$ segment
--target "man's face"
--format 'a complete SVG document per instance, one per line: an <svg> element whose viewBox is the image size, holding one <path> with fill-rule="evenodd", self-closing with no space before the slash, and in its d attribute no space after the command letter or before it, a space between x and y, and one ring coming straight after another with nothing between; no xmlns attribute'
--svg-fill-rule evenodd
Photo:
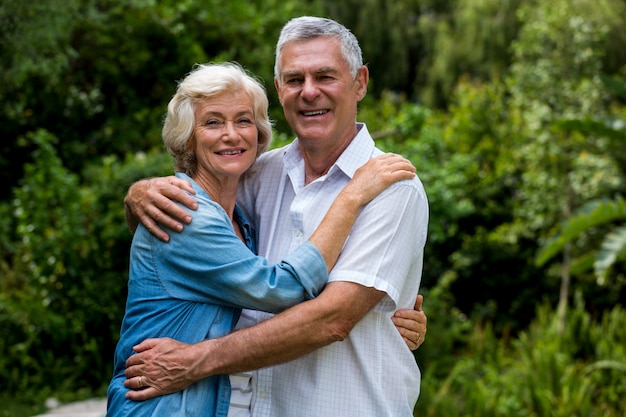
<svg viewBox="0 0 626 417"><path fill-rule="evenodd" d="M340 42L333 38L320 37L311 40L290 42L283 48L281 56L281 73L275 83L286 119L304 146L310 145L334 148L347 146L357 132L355 126L357 103L365 96L368 77L367 68L363 66L358 73L356 79L352 78L348 65L342 55Z"/></svg>

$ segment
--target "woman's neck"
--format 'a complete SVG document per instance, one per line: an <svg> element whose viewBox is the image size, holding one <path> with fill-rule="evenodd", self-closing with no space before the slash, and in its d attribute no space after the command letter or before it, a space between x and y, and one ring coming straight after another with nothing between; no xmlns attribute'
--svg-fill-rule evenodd
<svg viewBox="0 0 626 417"><path fill-rule="evenodd" d="M215 177L204 175L197 173L193 178L204 191L217 203L223 208L231 220L233 221L234 210L236 202L239 179L229 178L224 181L219 181Z"/></svg>

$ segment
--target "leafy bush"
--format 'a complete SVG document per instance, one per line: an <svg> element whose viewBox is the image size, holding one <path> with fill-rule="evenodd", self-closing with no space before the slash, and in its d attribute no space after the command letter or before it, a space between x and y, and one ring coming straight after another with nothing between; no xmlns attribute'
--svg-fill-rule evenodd
<svg viewBox="0 0 626 417"><path fill-rule="evenodd" d="M171 161L167 154L160 152L150 155L135 155L122 162L113 157L105 159L102 165L89 167L84 174L87 184L81 185L77 176L63 167L53 147L56 138L44 131L39 131L29 137L38 146L33 156L33 163L26 165L23 181L14 191L10 209L14 213L13 224L2 224L16 240L13 245L3 244L3 277L0 294L0 325L4 336L0 341L0 391L21 393L41 399L52 391L75 392L79 387L91 392L102 387L110 377L113 352L123 314L128 266L128 249L131 236L126 227L122 199L129 185L138 178L171 173ZM0 212L7 212L10 208L3 204Z"/></svg>
<svg viewBox="0 0 626 417"><path fill-rule="evenodd" d="M537 317L529 328L509 343L496 339L489 325L476 325L470 337L466 350L457 357L457 363L446 378L441 378L436 375L437 359L432 359L423 377L422 394L416 409L416 416L544 416L563 417L600 415L610 417L622 416L626 410L623 400L626 396L626 322L626 311L620 306L605 312L597 322L585 309L579 296L575 308L571 309L563 329L559 329L559 322L552 308L544 304L537 308ZM429 335L433 334L433 324L429 329Z"/></svg>

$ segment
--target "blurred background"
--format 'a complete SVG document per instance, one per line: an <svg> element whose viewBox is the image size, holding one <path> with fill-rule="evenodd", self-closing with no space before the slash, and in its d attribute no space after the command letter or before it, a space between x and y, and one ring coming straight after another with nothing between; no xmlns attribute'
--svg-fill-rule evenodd
<svg viewBox="0 0 626 417"><path fill-rule="evenodd" d="M291 17L307 14L331 17L347 26L359 37L371 76L369 92L359 109L359 120L366 122L381 148L404 154L414 162L429 197L431 213L422 287L429 321L426 342L415 354L424 378L415 416L626 416L626 201L626 0L319 0L38 0L23 2L0 0L0 385L0 416L30 416L41 410L46 397L69 401L105 395L125 304L130 234L124 220L123 198L130 183L144 177L172 174L171 160L162 147L160 133L163 116L177 83L196 63L236 60L265 82L276 127L274 147L292 140L273 87L274 46L281 27Z"/></svg>

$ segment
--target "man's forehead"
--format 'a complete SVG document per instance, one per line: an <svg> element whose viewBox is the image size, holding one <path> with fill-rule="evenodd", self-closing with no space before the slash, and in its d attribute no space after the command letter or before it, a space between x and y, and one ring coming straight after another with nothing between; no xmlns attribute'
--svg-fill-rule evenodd
<svg viewBox="0 0 626 417"><path fill-rule="evenodd" d="M295 41L286 45L280 56L281 62L281 75L285 74L320 73L339 72L346 63L345 58L341 52L340 44L334 39L330 38L318 38L313 40L303 41Z"/></svg>
<svg viewBox="0 0 626 417"><path fill-rule="evenodd" d="M331 73L335 73L339 71L337 67L324 65L326 66L303 68L287 68L281 72L281 76L288 76L301 75L305 73L309 73L314 75L318 75Z"/></svg>

